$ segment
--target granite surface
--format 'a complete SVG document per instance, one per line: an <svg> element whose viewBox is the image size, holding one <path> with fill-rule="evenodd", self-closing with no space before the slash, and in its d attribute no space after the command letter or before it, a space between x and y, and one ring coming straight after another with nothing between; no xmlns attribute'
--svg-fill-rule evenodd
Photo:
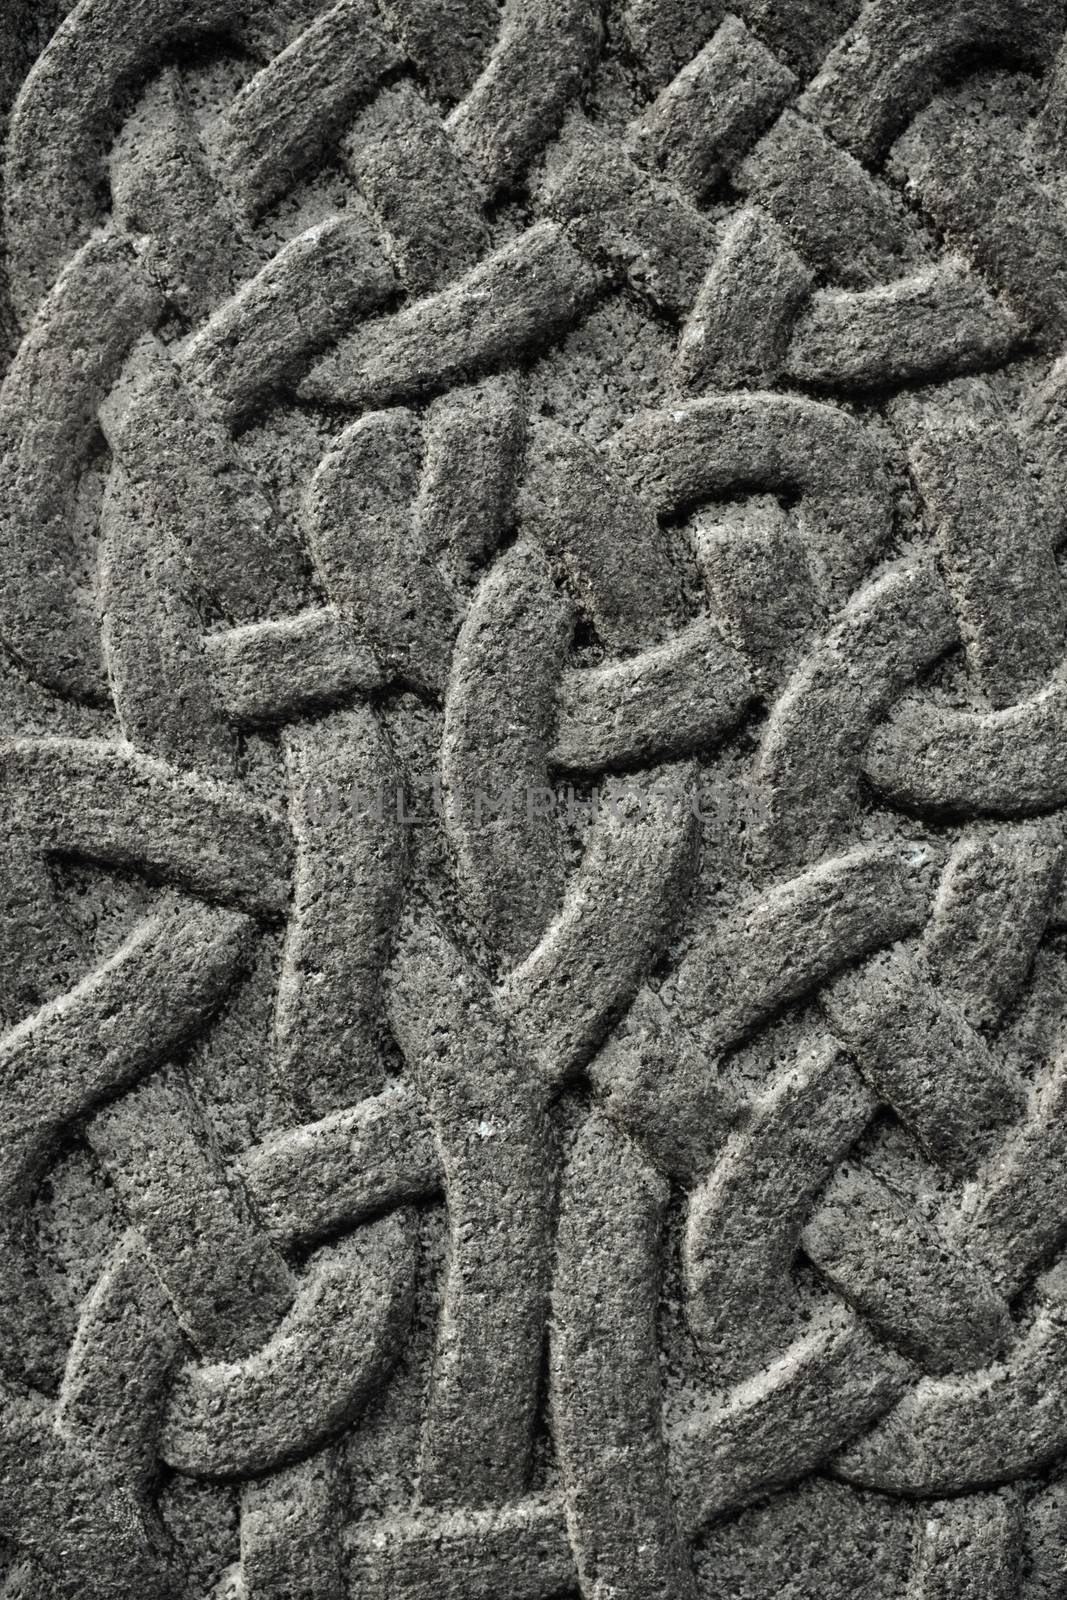
<svg viewBox="0 0 1067 1600"><path fill-rule="evenodd" d="M0 90L6 121L0 426L0 1598L16 1600L1037 1600L1067 1596L1067 987L1065 598L1059 558L1067 527L1067 4L1054 0L236 0L9 0L0 6Z"/></svg>

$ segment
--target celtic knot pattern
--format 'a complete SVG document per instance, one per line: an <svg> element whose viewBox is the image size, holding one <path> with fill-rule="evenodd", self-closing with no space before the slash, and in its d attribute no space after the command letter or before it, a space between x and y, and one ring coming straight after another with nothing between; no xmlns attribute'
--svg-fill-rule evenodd
<svg viewBox="0 0 1067 1600"><path fill-rule="evenodd" d="M736 0L267 0L78 0L25 81L9 122L5 180L7 287L22 331L0 395L0 896L0 1581L3 1598L363 1600L694 1600L725 1593L1017 1600L1060 1593L1067 1524L1067 1071L1062 1051L1067 703L1059 550L1067 530L1067 11L1060 0Z"/></svg>

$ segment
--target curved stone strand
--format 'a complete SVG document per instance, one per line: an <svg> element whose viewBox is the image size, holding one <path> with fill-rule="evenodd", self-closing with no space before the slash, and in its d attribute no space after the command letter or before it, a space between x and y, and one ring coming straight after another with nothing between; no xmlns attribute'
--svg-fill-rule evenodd
<svg viewBox="0 0 1067 1600"><path fill-rule="evenodd" d="M970 50L992 47L1019 62L1041 61L1059 35L1055 0L1022 0L1021 4L998 0L966 0L947 9L936 0L915 0L904 9L892 0L866 0L856 25L832 50L798 105L801 110L861 160L874 160Z"/></svg>
<svg viewBox="0 0 1067 1600"><path fill-rule="evenodd" d="M232 1477L259 1474L310 1453L349 1423L377 1391L394 1362L410 1312L414 1283L414 1239L409 1218L398 1212L316 1253L290 1310L270 1339L244 1360L187 1366L174 1378L158 1444L162 1459L178 1470L200 1476Z"/></svg>
<svg viewBox="0 0 1067 1600"><path fill-rule="evenodd" d="M877 721L924 668L958 641L958 628L942 580L932 564L913 560L895 568L851 600L837 623L800 665L775 706L764 730L756 773L762 808L752 849L762 868L784 870L841 845L851 836L859 813L859 784L866 746Z"/></svg>
<svg viewBox="0 0 1067 1600"><path fill-rule="evenodd" d="M341 334L350 323L378 306L390 293L396 279L378 240L365 221L354 214L329 217L289 241L254 277L246 281L194 336L183 354L182 367L188 379L204 388L228 424L236 424L277 388L297 382L320 349Z"/></svg>
<svg viewBox="0 0 1067 1600"><path fill-rule="evenodd" d="M11 119L5 179L5 225L12 294L24 325L57 278L63 262L83 244L97 219L104 139L121 99L119 89L147 74L168 49L207 30L225 28L238 14L236 0L213 0L193 7L185 0L82 0L68 14L24 83Z"/></svg>
<svg viewBox="0 0 1067 1600"><path fill-rule="evenodd" d="M61 992L82 962L77 940L62 924L55 881L49 860L35 847L32 831L10 825L0 849L0 1031L14 1025L49 996Z"/></svg>
<svg viewBox="0 0 1067 1600"><path fill-rule="evenodd" d="M911 467L937 535L942 567L959 616L964 652L972 677L993 708L1013 704L1041 688L1064 654L1065 608L1054 554L1053 537L1040 499L1028 477L1018 440L987 382L970 378L941 386L931 396L902 398L894 404L891 415L906 439Z"/></svg>
<svg viewBox="0 0 1067 1600"><path fill-rule="evenodd" d="M161 1524L84 1452L64 1439L55 1427L55 1407L40 1396L19 1392L0 1381L4 1426L0 1439L0 1530L17 1538L50 1576L49 1592L71 1600L126 1600L131 1582L143 1593L165 1600L183 1600L185 1589Z"/></svg>
<svg viewBox="0 0 1067 1600"><path fill-rule="evenodd" d="M778 1348L796 1334L800 1308L789 1287L789 1269L799 1242L801 1228L814 1196L873 1115L876 1101L858 1079L834 1040L816 1041L753 1107L745 1125L729 1138L720 1161L690 1196L684 1243L688 1320L717 1389L755 1376Z"/></svg>
<svg viewBox="0 0 1067 1600"><path fill-rule="evenodd" d="M427 1600L438 1591L473 1600L505 1583L517 1596L547 1595L575 1584L557 1494L522 1498L532 1457L555 1157L548 1147L545 1099L585 1065L650 966L660 956L696 867L694 823L629 817L593 826L586 856L568 889L555 819L541 815L528 853L509 837L496 854L454 828L469 921L504 962L495 993L438 935L400 956L395 1021L418 1091L384 1089L372 1019L398 881L392 839L377 853L350 817L316 819L312 781L362 775L359 750L381 755L366 707L283 733L293 778L292 831L298 868L290 946L279 1007L280 1077L308 1087L300 1112L321 1120L281 1130L242 1162L254 1205L263 1204L264 1260L306 1248L358 1220L355 1238L318 1249L298 1283L280 1272L281 1299L261 1294L255 1272L230 1288L259 1302L240 1336L189 1317L201 1358L178 1375L166 1420L166 1452L187 1472L271 1474L245 1492L245 1538L237 1581L245 1600L278 1600L288 1592L341 1593L331 1439L380 1379L399 1341L414 1252L410 1217L371 1221L375 1211L445 1188L453 1236L418 1514L359 1526L347 1536L348 1582ZM686 609L658 516L685 516L703 498L766 489L800 497L812 578L834 604L853 591L890 527L889 474L870 441L843 410L785 395L714 396L630 424L605 454L605 475L544 438L554 430L538 426L527 469L539 464L548 528L546 565L525 539L510 548L474 597L447 699L446 776L474 784L494 757L484 726L524 780L570 756L580 770L635 764L696 749L739 717L753 687L744 641L737 651L704 619L679 631ZM806 1333L726 1397L708 1397L671 1435L669 1465L661 1435L653 1289L667 1187L640 1152L639 1095L617 1096L613 1128L597 1110L580 1136L562 1211L559 1352L574 1369L599 1350L590 1382L602 1400L590 1428L573 1427L590 1395L572 1387L556 1419L568 1489L585 1477L600 1491L569 1495L580 1580L590 1593L687 1593L686 1554L680 1549L669 1498L677 1496L684 1534L822 1461L873 1423L873 1468L899 1437L914 1483L938 1482L940 1427L970 1448L943 1380L920 1380L847 1309L815 1316ZM76 854L166 878L240 911L196 908L211 926L232 920L235 950L248 932L247 913L272 918L289 907L289 870L295 857L285 820L231 788L180 769L212 765L210 731L182 697L200 700L196 677L150 657L199 652L232 665L228 695L209 719L277 722L388 684L394 663L370 661L331 588L330 607L217 635L205 648L197 637L197 608L166 614L173 576L144 567L150 539L109 535L105 563L113 678L126 733L152 753L56 741L6 743L0 768L10 778L15 831L46 856L74 844ZM763 863L792 874L697 942L681 966L679 1031L715 1005L716 1038L685 1041L709 1071L722 1051L781 1008L929 915L938 850L897 842L819 859L851 840L864 745L874 720L931 659L957 641L934 580L928 610L876 604L857 621L866 597L802 665L778 706L769 759L780 795L797 795L797 815L770 818L787 847ZM217 314L185 349L183 380L234 425L294 382L322 344L340 339L302 389L357 405L418 396L509 362L563 330L604 282L600 264L583 263L572 234L543 223L507 243L464 279L399 314L351 329L396 283L375 242L350 217L310 230ZM491 195L517 178L552 131L600 40L600 7L512 0L486 73L448 124L460 171L469 164ZM241 100L273 183L339 130L342 107L369 91L323 51L357 37L365 0L291 7L270 46L283 51ZM479 464L445 398L427 420L430 435L443 416L436 488L420 419L397 410L369 422L377 454L397 445L405 517L398 522L397 548L425 536L449 589L471 586L501 535L512 532L512 489L523 428L514 413L501 431L501 474L489 472L478 515L453 540L440 479L463 461ZM127 1090L122 1063L95 1077L65 1116L82 1117L102 1097L124 1092L93 1120L101 1150L109 1130L142 1116L165 1123L178 1180L137 1196L145 1236L164 1265L166 1228L222 1179L209 1157L210 1138L169 1075ZM886 88L918 103L950 68L961 45L1006 40L1011 32L999 0L968 0L962 19L931 18L927 37L869 0L854 38L871 47L855 81L875 85L863 139L885 112ZM1043 927L1044 879L1009 867L980 910L1010 920L1002 971L986 994L964 974L966 1032L950 1033L943 1092L958 1093L974 1120L977 1082L996 1102L1001 1075L980 1030L992 1026L1015 990ZM896 1237L908 1230L877 1186L834 1185L804 1235L811 1260L894 1343L936 1361L942 1328L894 1323L885 1313L894 1285L874 1309L865 1297L877 1270L855 1247L857 1216L876 1237L881 1205ZM965 1399L987 1393L1010 1414L1018 1440L995 1430L974 1471L1018 1444L1019 1459L1039 1468L1064 1428L1026 1389L1022 1366L1058 1388L1057 1344L1063 1329L1055 1278L1043 1283L1035 1326L999 1370L977 1375ZM821 288L784 357L775 323L758 381L777 381L790 360L823 381L821 317L844 310L866 340L846 381L864 383L876 364L912 360L920 337L891 351L879 315L901 288L845 300ZM111 1277L87 1308L59 1411L70 1416L66 1445L99 1437L110 1394L94 1416L92 1357L103 1354L118 1291ZM944 972L925 939L913 972L895 953L855 977L861 987L892 965L892 997L909 985L921 991L907 1017L927 1065L941 1011L937 986L952 984L947 888L936 891ZM116 23L110 0L82 0L26 102L46 107L54 68L94 152L108 117L95 87L74 92L68 36ZM778 1271L784 1280L795 1249L807 1150L786 1155L777 1192L747 1179L771 1219L752 1281ZM975 1173L988 1250L1048 1252L1059 1236L1047 1184L1044 1208L1026 1193L1018 1216L998 1212L988 1164ZM705 1188L754 1131L725 1093L700 1148L671 1148L672 1170ZM938 1266L946 1321L959 1314L970 1334L986 1311L981 1278L1007 1276L994 1261L969 1271L966 1226ZM174 1332L166 1304L123 1257L113 1277L140 1297L141 1315L161 1308L158 1353L147 1336L131 1389L153 1403ZM628 1417L642 1512L633 1526L620 1517L609 1452L595 1456L588 1436ZM228 5L178 9L170 0L134 0L135 22L156 19L164 38L195 38L205 24L248 34ZM554 582L562 571L609 649L623 659L568 672L563 664L573 622ZM1032 1118L1056 1112L1061 1084L1042 1081L1003 1151L1005 1182L1034 1158L1057 1161L1054 1143L1037 1149ZM153 1528L117 1513L122 1560L145 1593L165 1593L170 1578L153 1570ZM847 126L856 52L830 63L805 108ZM863 1122L874 1100L830 1044L838 1135ZM57 238L76 239L85 198L78 186L97 159L66 155L50 193L73 200L74 219L57 214ZM95 1574L78 1553L56 1582L92 1599L118 1596L106 1549ZM352 989L357 1038L329 1029L311 979L325 968L329 990ZM382 120L425 129L433 123L417 90L391 85L382 103ZM175 633L150 642L144 632L116 643L117 597L136 590L151 630L172 622ZM141 523L129 451L114 475L109 518ZM156 46L133 39L124 18L114 54L134 92ZM768 94L783 93L784 72L754 38L737 46ZM249 1262L225 1228L196 1227L209 1258L225 1254L239 1278ZM139 1483L147 1471L144 1442L115 1431L118 1474ZM909 1386L936 1399L906 1427L878 1417ZM762 0L741 0L760 37L797 29ZM301 80L324 87L299 105L283 106L281 136L269 89ZM601 1326L597 1297L621 1259L630 1291ZM1034 54L1034 18L1047 28L1046 0L1026 0L1013 48ZM99 1000L101 1034L127 1025L105 982ZM629 0L627 22L663 43L645 0ZM176 691L169 725L153 729L146 702ZM699 5L678 30L695 27L694 50L718 16ZM40 1152L10 1144L15 1190ZM651 780L658 799L695 770L668 767ZM611 474L621 467L645 510L626 510ZM724 131L722 171L732 172L743 130ZM492 1372L498 1319L518 1336ZM828 837L804 831L825 801L834 817ZM507 1224L504 1238L470 1227L479 1211ZM988 927L962 951L970 969L988 948ZM707 672L694 709L682 683L685 672ZM940 1235L916 1228L907 1243L919 1257ZM299 675L288 671L305 643L319 655ZM953 857L961 902L968 903L966 859ZM49 1503L64 1511L65 1455ZM181 986L161 961L145 982ZM1004 1334L976 1328L983 1358ZM145 1030L148 999L139 989L133 1024ZM509 204L494 221L506 241L513 225ZM489 1100L497 1092L509 1116L502 1131ZM802 1143L811 1120L796 1116L788 1132ZM445 684L444 671L421 682L429 698ZM877 679L867 700L845 679ZM368 82L401 52L367 63ZM325 1440L321 1467L298 1458ZM24 188L11 202L35 226ZM638 169L625 157L612 168L629 182ZM751 1220L736 1206L728 1241ZM583 1260L607 1253L594 1283ZM15 1096L36 1090L12 1068ZM708 1161L725 1138L727 1151L709 1178ZM53 1471L32 1423L25 1435ZM825 765L804 766L804 749L817 748ZM342 851L337 882L322 863ZM832 1236L834 1217L849 1215L844 1237ZM409 0L389 0L387 15L412 9ZM601 1189L618 1202L580 1204ZM1055 649L1027 689L1054 669ZM243 567L233 550L231 575L239 587ZM40 1412L41 1429L55 1431L55 1416Z"/></svg>
<svg viewBox="0 0 1067 1600"><path fill-rule="evenodd" d="M148 1261L139 1235L132 1228L120 1241L84 1305L64 1371L56 1409L56 1433L103 1464L112 1480L128 1484L139 1496L148 1494L157 1472L157 1436L166 1388L179 1353L180 1336L173 1309Z"/></svg>
<svg viewBox="0 0 1067 1600"><path fill-rule="evenodd" d="M888 168L897 181L905 184L917 207L992 279L1035 343L1058 352L1067 331L1067 218L1031 158L1019 131L1017 91L1009 79L987 85L978 103L966 85L935 100L912 122L892 151Z"/></svg>
<svg viewBox="0 0 1067 1600"><path fill-rule="evenodd" d="M717 623L703 617L666 643L623 662L598 668L572 669L564 674L559 691L559 718L552 762L569 771L601 772L608 768L640 764L706 749L737 725L755 693L745 658L725 639Z"/></svg>
<svg viewBox="0 0 1067 1600"><path fill-rule="evenodd" d="M833 1461L833 1467L846 1481L885 1493L934 1496L1011 1481L1037 1474L1067 1446L1067 1354L1064 1331L1065 1305L1061 1280L1039 1306L1034 1324L1001 1362L975 1371L924 1381L912 1387L886 1416Z"/></svg>
<svg viewBox="0 0 1067 1600"><path fill-rule="evenodd" d="M221 1162L213 1151L208 1126L180 1069L166 1067L93 1117L85 1136L108 1176L131 1223L137 1228L153 1270L165 1289L182 1330L202 1356L219 1360L249 1354L272 1335L294 1299L298 1287L284 1260L250 1214L250 1208L227 1186Z"/></svg>
<svg viewBox="0 0 1067 1600"><path fill-rule="evenodd" d="M592 1600L646 1600L653 1595L686 1600L695 1593L687 1552L675 1524L663 1432L657 1325L667 1185L628 1137L595 1112L585 1123L568 1161L562 1189L556 1265L553 1282L550 1366L554 1432L561 1460L567 1520L583 1595Z"/></svg>
<svg viewBox="0 0 1067 1600"><path fill-rule="evenodd" d="M141 490L121 466L113 467L106 486L101 514L99 589L102 637L112 693L123 732L130 743L168 763L223 778L233 775L235 763L234 737L217 704L201 645L202 625L174 544L167 536L158 503Z"/></svg>
<svg viewBox="0 0 1067 1600"><path fill-rule="evenodd" d="M538 418L531 425L519 502L520 523L562 570L580 603L588 612L606 648L615 653L662 640L679 620L682 608L679 578L671 563L667 542L646 506L623 479L589 447L553 422Z"/></svg>
<svg viewBox="0 0 1067 1600"><path fill-rule="evenodd" d="M809 307L797 319L782 365L785 375L800 384L860 390L904 384L1000 363L1022 340L1024 327L959 260L951 258L888 284L858 291L832 289L816 292Z"/></svg>
<svg viewBox="0 0 1067 1600"><path fill-rule="evenodd" d="M521 381L512 374L504 374L446 394L430 407L425 422L425 454L415 514L417 536L427 549L448 553L464 580L469 581L495 552L500 540L513 521L513 506L525 435L525 419Z"/></svg>
<svg viewBox="0 0 1067 1600"><path fill-rule="evenodd" d="M58 850L173 881L192 893L268 916L280 913L288 903L291 839L284 819L272 810L249 800L242 789L185 774L130 747L92 740L29 739L0 741L0 776L11 799L9 825L18 827L44 853Z"/></svg>
<svg viewBox="0 0 1067 1600"><path fill-rule="evenodd" d="M582 314L598 290L600 278L570 243L559 224L543 220L503 246L446 288L391 315L370 322L343 338L307 374L297 387L298 398L314 402L364 406L392 404L492 372L511 364L529 348L556 338Z"/></svg>
<svg viewBox="0 0 1067 1600"><path fill-rule="evenodd" d="M585 72L591 67L602 37L600 7L585 0L506 0L499 40L481 76L445 124L453 143L490 195L518 176L525 165L556 130L569 101L576 95Z"/></svg>
<svg viewBox="0 0 1067 1600"><path fill-rule="evenodd" d="M170 66L148 85L132 116L124 124L110 153L109 167L113 217L120 230L143 239L145 267L162 286L167 300L186 317L197 321L256 269L255 252L209 167L181 72Z"/></svg>
<svg viewBox="0 0 1067 1600"><path fill-rule="evenodd" d="M237 623L250 623L273 611L288 611L301 599L305 577L303 557L292 529L285 526L263 485L242 460L227 431L158 341L149 335L137 342L115 388L99 409L100 422L115 459L152 506L158 544L179 551L186 567L189 591L210 615L223 615Z"/></svg>
<svg viewBox="0 0 1067 1600"><path fill-rule="evenodd" d="M288 188L325 145L341 134L356 109L373 95L383 75L400 62L399 52L385 33L371 0L340 0L324 9L298 37L249 80L230 104L216 136L218 154L250 213L258 212Z"/></svg>
<svg viewBox="0 0 1067 1600"><path fill-rule="evenodd" d="M974 712L949 709L918 699L904 700L872 737L863 762L867 778L896 804L916 809L956 813L964 816L1023 817L1067 804L1067 676L1061 668L1037 696L996 712Z"/></svg>
<svg viewBox="0 0 1067 1600"><path fill-rule="evenodd" d="M11 366L0 393L0 635L6 648L43 684L61 694L100 702L107 692L95 613L83 590L88 553L77 551L73 512L76 493L96 432L96 409L115 380L132 345L163 309L160 292L142 267L132 240L104 234L91 239L66 267L38 313ZM88 351L84 351L86 325L96 330Z"/></svg>
<svg viewBox="0 0 1067 1600"><path fill-rule="evenodd" d="M779 1009L811 991L842 967L920 927L927 915L936 890L938 855L931 846L902 844L861 845L745 900L720 925L698 935L680 963L674 984L679 1016L714 1058Z"/></svg>
<svg viewBox="0 0 1067 1600"><path fill-rule="evenodd" d="M1063 1135L1067 1108L1067 1061L1060 1057L1036 1085L1021 1122L1002 1141L979 1168L949 1226L971 1258L983 1265L1003 1294L1014 1295L1024 1286L1035 1266L1050 1258L1064 1241L1067 1200L1067 1138Z"/></svg>
<svg viewBox="0 0 1067 1600"><path fill-rule="evenodd" d="M360 1100L382 1086L380 984L404 876L406 843L397 815L399 781L393 756L373 711L360 707L285 730L283 741L290 786L290 817L296 848L293 900L279 979L276 1013L277 1072L291 1101L313 1115L321 1115Z"/></svg>
<svg viewBox="0 0 1067 1600"><path fill-rule="evenodd" d="M700 1532L713 1519L817 1469L837 1447L869 1428L918 1377L917 1368L884 1348L852 1313L838 1308L818 1319L815 1326L762 1371L704 1411L670 1429L669 1444L680 1519L692 1535Z"/></svg>
<svg viewBox="0 0 1067 1600"><path fill-rule="evenodd" d="M344 432L316 470L304 499L302 518L314 558L331 600L355 625L373 649L384 675L438 693L446 681L457 620L453 599L431 552L415 543L414 511L422 456L422 431L414 412L397 408L365 415Z"/></svg>
<svg viewBox="0 0 1067 1600"><path fill-rule="evenodd" d="M1063 878L1065 841L1056 822L1001 827L963 837L950 854L922 940L922 956L935 984L943 989L975 1027L988 1027L998 1022L1022 986L1051 917Z"/></svg>
<svg viewBox="0 0 1067 1600"><path fill-rule="evenodd" d="M949 858L924 935L912 955L897 950L832 984L823 1001L866 1072L873 1068L877 1084L905 1120L918 1121L920 1135L943 1161L946 1156L969 1172L982 1148L994 1148L965 1193L964 1206L936 1225L910 1213L889 1189L861 1168L839 1173L804 1234L808 1254L851 1303L932 1373L977 1364L1010 1342L1012 1325L1003 1296L1012 1293L1043 1250L1056 1200L1046 1178L1058 1165L1039 1145L1031 1150L1034 1108L1027 1106L1023 1124L1003 1142L995 1125L1018 1112L1022 1085L972 1026L995 1022L1021 982L1050 916L1061 873L1062 843L1048 826L979 833L963 839ZM877 1023L853 1029L866 1006ZM1025 1179L1013 1157L1024 1151L1027 1162Z"/></svg>
<svg viewBox="0 0 1067 1600"><path fill-rule="evenodd" d="M613 1016L630 1001L637 987L664 949L673 923L692 885L700 832L695 806L697 771L692 765L662 771L616 801L601 799L602 814L592 828L583 862L569 884L560 912L531 953L502 980L498 995L547 1086L558 1087L591 1056Z"/></svg>
<svg viewBox="0 0 1067 1600"><path fill-rule="evenodd" d="M443 1172L431 1121L413 1088L395 1085L349 1109L336 1111L317 1122L283 1131L248 1150L238 1166L264 1227L281 1245L306 1245L345 1226L351 1226L404 1201L426 1199L443 1187Z"/></svg>
<svg viewBox="0 0 1067 1600"><path fill-rule="evenodd" d="M507 967L527 955L556 911L563 896L562 846L549 781L549 760L555 724L555 695L571 625L570 609L553 584L546 560L536 547L523 541L511 547L490 571L477 592L459 634L446 703L441 763L447 830L457 857L461 893L474 923L485 928L491 947Z"/></svg>
<svg viewBox="0 0 1067 1600"><path fill-rule="evenodd" d="M802 497L798 522L822 587L831 593L849 592L887 537L892 523L892 505L885 465L880 449L856 421L834 406L802 398L772 394L745 394L686 401L674 408L641 414L617 432L610 444L609 457L654 512L661 516L741 488L798 492Z"/></svg>
<svg viewBox="0 0 1067 1600"><path fill-rule="evenodd" d="M517 1052L490 993L445 936L431 926L408 931L391 973L390 1018L435 1128L448 1201L450 1247L436 1357L420 1463L420 1495L427 1503L492 1504L525 1488L530 1469L548 1290L551 1210L555 1191L555 1162L541 1081Z"/></svg>
<svg viewBox="0 0 1067 1600"><path fill-rule="evenodd" d="M243 914L192 904L172 903L140 925L114 956L69 992L26 1019L0 1041L0 1078L5 1152L0 1164L0 1185L9 1198L26 1199L25 1186L40 1157L62 1130L104 1097L124 1087L164 1059L202 1025L224 996L245 953L249 924Z"/></svg>

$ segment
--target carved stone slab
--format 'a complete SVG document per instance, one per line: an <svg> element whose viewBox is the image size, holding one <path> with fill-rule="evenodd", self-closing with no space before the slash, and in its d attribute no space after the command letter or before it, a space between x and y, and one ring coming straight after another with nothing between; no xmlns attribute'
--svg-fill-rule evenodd
<svg viewBox="0 0 1067 1600"><path fill-rule="evenodd" d="M1067 521L1067 7L1059 0L380 0L6 0L0 46L7 102L0 428L0 1600L1050 1600L1067 1594L1067 927L1067 610L1058 561Z"/></svg>

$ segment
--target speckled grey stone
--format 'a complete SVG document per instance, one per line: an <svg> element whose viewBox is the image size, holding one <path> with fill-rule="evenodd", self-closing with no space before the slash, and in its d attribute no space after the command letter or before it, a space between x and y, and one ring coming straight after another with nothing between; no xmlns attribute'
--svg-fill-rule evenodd
<svg viewBox="0 0 1067 1600"><path fill-rule="evenodd" d="M0 0L0 103L4 116L0 437L0 1600L846 1600L1067 1600L1067 835L1067 691L1061 549L1067 534L1067 4L1053 0L413 0Z"/></svg>

